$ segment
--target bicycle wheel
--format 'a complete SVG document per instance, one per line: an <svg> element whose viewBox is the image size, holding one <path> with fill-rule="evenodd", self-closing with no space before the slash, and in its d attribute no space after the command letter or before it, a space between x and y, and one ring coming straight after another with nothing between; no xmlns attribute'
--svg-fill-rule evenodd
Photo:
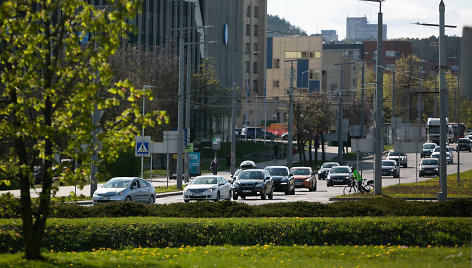
<svg viewBox="0 0 472 268"><path fill-rule="evenodd" d="M355 186L346 186L343 190L343 194L345 195L352 194L357 192L357 190Z"/></svg>

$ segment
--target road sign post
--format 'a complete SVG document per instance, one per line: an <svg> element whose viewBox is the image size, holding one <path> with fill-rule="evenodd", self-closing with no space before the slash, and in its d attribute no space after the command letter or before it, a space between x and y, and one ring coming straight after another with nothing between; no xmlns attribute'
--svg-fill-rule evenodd
<svg viewBox="0 0 472 268"><path fill-rule="evenodd" d="M135 156L137 157L141 157L141 178L143 178L143 171L144 157L149 157L151 153L151 137L149 136L136 136Z"/></svg>

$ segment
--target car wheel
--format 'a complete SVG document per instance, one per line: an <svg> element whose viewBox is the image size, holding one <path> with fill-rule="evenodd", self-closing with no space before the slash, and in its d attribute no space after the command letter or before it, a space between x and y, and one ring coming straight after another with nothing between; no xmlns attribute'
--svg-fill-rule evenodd
<svg viewBox="0 0 472 268"><path fill-rule="evenodd" d="M273 187L272 187L270 192L268 196L269 199L273 199Z"/></svg>
<svg viewBox="0 0 472 268"><path fill-rule="evenodd" d="M285 190L285 195L289 195L290 193L290 188L289 188Z"/></svg>
<svg viewBox="0 0 472 268"><path fill-rule="evenodd" d="M238 200L238 195L237 194L233 194L233 200Z"/></svg>
<svg viewBox="0 0 472 268"><path fill-rule="evenodd" d="M185 203L188 203L190 201L188 200L184 200Z"/></svg>
<svg viewBox="0 0 472 268"><path fill-rule="evenodd" d="M264 200L266 199L266 194L265 190L261 192L261 199Z"/></svg>
<svg viewBox="0 0 472 268"><path fill-rule="evenodd" d="M241 197L244 201L246 198L246 196L242 195Z"/></svg>
<svg viewBox="0 0 472 268"><path fill-rule="evenodd" d="M154 204L155 203L155 199L153 195L151 195L149 199L149 204Z"/></svg>
<svg viewBox="0 0 472 268"><path fill-rule="evenodd" d="M295 186L294 186L290 193L290 195L295 195Z"/></svg>
<svg viewBox="0 0 472 268"><path fill-rule="evenodd" d="M311 187L308 188L308 189L310 192L313 191L314 187L313 184L314 186L313 181Z"/></svg>
<svg viewBox="0 0 472 268"><path fill-rule="evenodd" d="M218 190L216 198L214 201L214 202L218 202L220 199L220 193Z"/></svg>
<svg viewBox="0 0 472 268"><path fill-rule="evenodd" d="M317 191L317 184L315 180L314 183L313 191Z"/></svg>
<svg viewBox="0 0 472 268"><path fill-rule="evenodd" d="M127 196L125 199L125 201L132 201L132 200L131 196Z"/></svg>

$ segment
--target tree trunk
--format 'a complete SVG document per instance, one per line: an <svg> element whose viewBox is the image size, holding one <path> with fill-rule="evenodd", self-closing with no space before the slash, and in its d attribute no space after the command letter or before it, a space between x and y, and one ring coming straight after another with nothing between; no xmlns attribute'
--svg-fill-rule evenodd
<svg viewBox="0 0 472 268"><path fill-rule="evenodd" d="M319 136L317 133L315 136L315 154L314 159L315 165L318 165L318 152L319 140Z"/></svg>
<svg viewBox="0 0 472 268"><path fill-rule="evenodd" d="M322 162L324 163L326 161L325 148L324 135L322 132L321 136L322 152Z"/></svg>
<svg viewBox="0 0 472 268"><path fill-rule="evenodd" d="M313 140L312 137L309 141L308 153L309 159L309 164L307 165L312 166L313 161L312 160L313 156L312 158L312 146Z"/></svg>

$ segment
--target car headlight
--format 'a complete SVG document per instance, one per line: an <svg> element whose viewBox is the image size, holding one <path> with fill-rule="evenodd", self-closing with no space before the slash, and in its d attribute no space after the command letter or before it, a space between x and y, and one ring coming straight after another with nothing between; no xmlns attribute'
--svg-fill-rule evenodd
<svg viewBox="0 0 472 268"><path fill-rule="evenodd" d="M208 189L206 190L210 192L215 190L218 188L214 187L212 187Z"/></svg>
<svg viewBox="0 0 472 268"><path fill-rule="evenodd" d="M311 180L308 178L304 180L307 182L309 182Z"/></svg>
<svg viewBox="0 0 472 268"><path fill-rule="evenodd" d="M435 168L435 171L438 171L439 169L440 168Z"/></svg>
<svg viewBox="0 0 472 268"><path fill-rule="evenodd" d="M263 187L264 183L262 182L258 183L254 186L257 187Z"/></svg>
<svg viewBox="0 0 472 268"><path fill-rule="evenodd" d="M123 190L116 192L115 195L121 196L123 194L124 190Z"/></svg>

